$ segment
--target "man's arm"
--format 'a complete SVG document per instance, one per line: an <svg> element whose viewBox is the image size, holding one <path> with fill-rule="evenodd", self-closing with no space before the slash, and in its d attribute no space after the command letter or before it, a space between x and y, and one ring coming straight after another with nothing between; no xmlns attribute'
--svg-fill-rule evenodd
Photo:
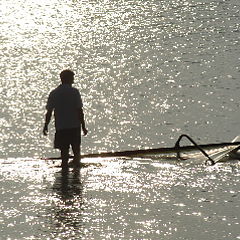
<svg viewBox="0 0 240 240"><path fill-rule="evenodd" d="M80 121L84 135L87 135L88 131L85 126L85 120L83 110L82 108L79 109Z"/></svg>
<svg viewBox="0 0 240 240"><path fill-rule="evenodd" d="M50 122L52 114L52 111L54 110L48 110L45 116L45 122L43 130L43 134L46 136L48 132L48 126Z"/></svg>

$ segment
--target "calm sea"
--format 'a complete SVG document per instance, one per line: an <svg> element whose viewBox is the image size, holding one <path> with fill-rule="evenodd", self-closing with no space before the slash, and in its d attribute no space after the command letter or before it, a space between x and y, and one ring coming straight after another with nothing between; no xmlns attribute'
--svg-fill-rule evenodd
<svg viewBox="0 0 240 240"><path fill-rule="evenodd" d="M199 143L227 142L239 135L240 45L240 0L101 0L97 1L75 0L0 0L0 7L0 127L0 240L25 239L139 239L203 240L240 239L240 179L240 164L236 162L218 164L212 167L205 167L203 158L181 162L156 159L102 159L84 160L93 163L79 172L70 172L66 175L62 175L57 162L44 162L39 158L60 155L53 147L54 123L50 124L50 133L48 137L42 137L46 100L49 92L60 84L59 74L63 69L70 68L76 73L75 87L81 91L89 136L83 137L82 152L115 151L173 146L179 135L188 134Z"/></svg>

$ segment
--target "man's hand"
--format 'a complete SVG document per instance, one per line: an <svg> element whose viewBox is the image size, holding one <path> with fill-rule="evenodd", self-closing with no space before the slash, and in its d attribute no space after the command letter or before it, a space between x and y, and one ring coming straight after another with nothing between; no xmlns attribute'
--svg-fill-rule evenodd
<svg viewBox="0 0 240 240"><path fill-rule="evenodd" d="M43 130L43 135L46 136L47 136L48 132L48 126L50 122L52 114L52 110L53 111L51 108L50 110L48 110L45 116L45 122Z"/></svg>
<svg viewBox="0 0 240 240"><path fill-rule="evenodd" d="M43 135L46 136L47 136L48 132L48 126L46 124L43 129Z"/></svg>
<svg viewBox="0 0 240 240"><path fill-rule="evenodd" d="M84 137L85 136L86 136L88 132L89 131L85 128L83 128Z"/></svg>

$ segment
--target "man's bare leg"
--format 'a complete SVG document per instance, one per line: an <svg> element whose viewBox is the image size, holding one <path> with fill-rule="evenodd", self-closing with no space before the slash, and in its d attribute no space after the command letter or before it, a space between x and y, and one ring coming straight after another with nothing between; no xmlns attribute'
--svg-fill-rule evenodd
<svg viewBox="0 0 240 240"><path fill-rule="evenodd" d="M62 168L63 169L68 169L68 165L69 155L69 149L61 149L61 153L62 165L61 164Z"/></svg>
<svg viewBox="0 0 240 240"><path fill-rule="evenodd" d="M73 164L75 167L79 167L80 165L80 146L78 145L72 145L73 154L74 154L73 160Z"/></svg>

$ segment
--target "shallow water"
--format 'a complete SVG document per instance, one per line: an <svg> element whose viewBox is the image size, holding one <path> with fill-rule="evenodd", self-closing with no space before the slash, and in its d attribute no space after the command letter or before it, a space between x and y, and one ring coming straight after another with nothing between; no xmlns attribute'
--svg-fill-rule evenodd
<svg viewBox="0 0 240 240"><path fill-rule="evenodd" d="M240 2L236 0L145 0L96 1L56 0L1 0L0 5L0 91L1 95L0 102L0 174L1 184L0 205L1 209L0 226L2 239L193 239L240 239L239 224L239 162L220 163L212 167L205 167L203 158L184 162L143 159L128 161L121 159L94 159L99 165L94 164L63 177L59 168L54 167L58 162L44 162L39 158L60 155L52 147L54 124L50 124L50 133L47 138L42 136L46 99L50 90L59 85L58 73L65 68L71 68L76 74L75 86L81 90L89 135L83 138L82 152L87 153L157 147L173 146L181 133L190 134L198 143L223 142L231 141L239 132L239 32Z"/></svg>
<svg viewBox="0 0 240 240"><path fill-rule="evenodd" d="M186 161L188 162L146 160L102 159L84 160L89 163L88 167L62 174L60 168L56 167L60 163L56 163L27 159L10 159L0 165L1 183L1 239L240 239L239 224L240 213L239 196L239 186L240 166L238 162L218 164L213 167L206 167L199 161Z"/></svg>
<svg viewBox="0 0 240 240"><path fill-rule="evenodd" d="M52 145L53 123L50 129L51 134L49 140L41 136L47 93L59 84L58 75L63 68L71 68L77 73L75 86L79 88L83 97L87 123L90 133L83 143L83 152L89 152L154 147L173 145L180 134L187 133L202 143L232 140L238 133L239 120L238 116L239 104L239 0L223 1L199 0L143 1L73 1L55 0L50 2L46 0L36 2L31 0L2 0L0 4L1 14L0 56L1 60L0 84L1 94L0 105L1 109L1 120L0 157L32 157L52 154Z"/></svg>

